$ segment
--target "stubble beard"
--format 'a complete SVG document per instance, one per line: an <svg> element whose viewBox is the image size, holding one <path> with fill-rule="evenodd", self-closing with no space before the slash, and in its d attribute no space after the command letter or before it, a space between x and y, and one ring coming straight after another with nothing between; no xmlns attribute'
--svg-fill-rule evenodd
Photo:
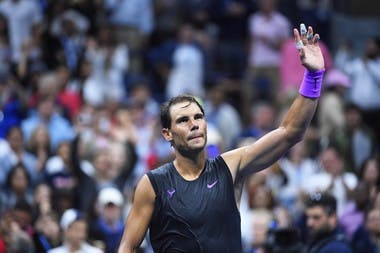
<svg viewBox="0 0 380 253"><path fill-rule="evenodd" d="M331 235L332 229L328 226L327 225L317 230L312 231L309 229L310 242L314 243L313 244Z"/></svg>
<svg viewBox="0 0 380 253"><path fill-rule="evenodd" d="M182 156L187 157L194 157L198 156L201 152L205 152L205 148L207 141L207 139L205 139L203 144L201 146L197 147L188 146L182 145L176 147L177 150Z"/></svg>

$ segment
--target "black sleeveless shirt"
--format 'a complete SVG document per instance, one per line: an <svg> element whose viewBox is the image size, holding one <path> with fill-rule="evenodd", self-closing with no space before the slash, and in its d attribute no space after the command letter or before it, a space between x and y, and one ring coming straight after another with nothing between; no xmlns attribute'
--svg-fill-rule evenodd
<svg viewBox="0 0 380 253"><path fill-rule="evenodd" d="M242 253L240 222L240 215L235 200L233 182L231 174L223 158L219 156L214 159L207 160L204 170L198 178L192 181L187 181L179 174L172 163L166 164L152 171L147 174L154 189L156 194L155 206L149 228L150 238L154 252L159 253L176 253L180 252L193 253Z"/></svg>

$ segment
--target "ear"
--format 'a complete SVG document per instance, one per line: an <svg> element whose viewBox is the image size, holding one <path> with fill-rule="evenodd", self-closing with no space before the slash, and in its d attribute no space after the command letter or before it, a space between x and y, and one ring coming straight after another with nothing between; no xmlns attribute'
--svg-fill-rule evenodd
<svg viewBox="0 0 380 253"><path fill-rule="evenodd" d="M338 220L336 213L334 213L329 216L328 217L328 221L329 225L331 228L335 228L337 224Z"/></svg>
<svg viewBox="0 0 380 253"><path fill-rule="evenodd" d="M164 137L166 141L171 142L172 140L172 135L171 131L167 128L163 128L161 131L162 136Z"/></svg>

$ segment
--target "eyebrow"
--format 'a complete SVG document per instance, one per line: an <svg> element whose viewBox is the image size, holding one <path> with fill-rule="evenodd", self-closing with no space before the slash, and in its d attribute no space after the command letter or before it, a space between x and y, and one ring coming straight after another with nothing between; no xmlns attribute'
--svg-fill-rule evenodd
<svg viewBox="0 0 380 253"><path fill-rule="evenodd" d="M189 118L189 116L181 116L174 121L178 123L184 120L188 120Z"/></svg>
<svg viewBox="0 0 380 253"><path fill-rule="evenodd" d="M180 116L174 120L176 121L174 122L179 122L183 120L187 120L191 117L197 118L202 117L204 117L204 114L202 112L198 112L192 115L186 115Z"/></svg>

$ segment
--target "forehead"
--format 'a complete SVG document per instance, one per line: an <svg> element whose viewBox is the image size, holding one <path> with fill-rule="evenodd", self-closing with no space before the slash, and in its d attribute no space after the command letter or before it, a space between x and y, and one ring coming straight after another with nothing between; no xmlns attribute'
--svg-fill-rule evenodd
<svg viewBox="0 0 380 253"><path fill-rule="evenodd" d="M316 215L323 215L324 213L324 211L322 207L320 206L315 206L307 208L306 213L307 216Z"/></svg>
<svg viewBox="0 0 380 253"><path fill-rule="evenodd" d="M199 113L202 113L201 110L197 104L193 102L184 101L184 102L177 103L171 106L170 109L170 114L172 119L179 118L177 117L187 116Z"/></svg>

